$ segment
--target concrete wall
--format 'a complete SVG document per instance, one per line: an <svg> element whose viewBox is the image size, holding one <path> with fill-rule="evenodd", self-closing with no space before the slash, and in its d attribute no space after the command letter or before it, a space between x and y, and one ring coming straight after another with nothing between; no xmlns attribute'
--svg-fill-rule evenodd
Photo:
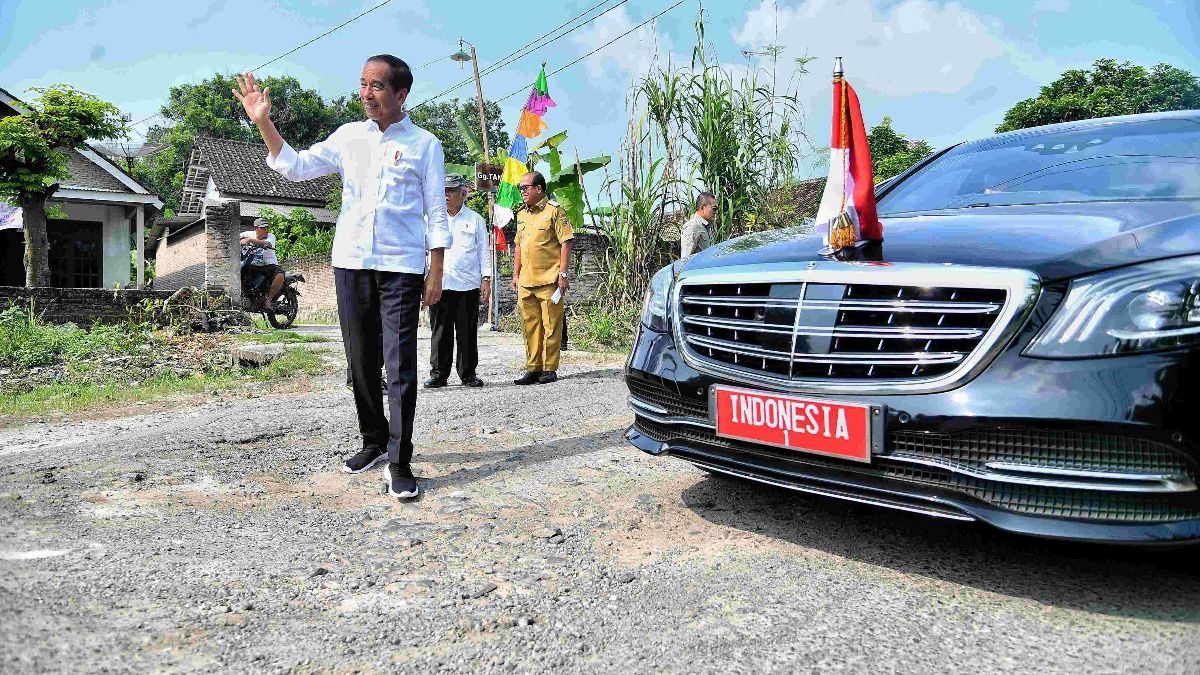
<svg viewBox="0 0 1200 675"><path fill-rule="evenodd" d="M154 288L161 290L174 290L189 286L200 288L204 283L207 245L206 232L203 224L193 226L176 237L165 237L159 242L156 254Z"/></svg>

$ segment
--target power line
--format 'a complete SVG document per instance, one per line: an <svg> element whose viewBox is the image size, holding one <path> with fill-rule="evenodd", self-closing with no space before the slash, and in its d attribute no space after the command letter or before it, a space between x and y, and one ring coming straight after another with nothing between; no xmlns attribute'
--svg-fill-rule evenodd
<svg viewBox="0 0 1200 675"><path fill-rule="evenodd" d="M610 46L624 37L662 16L688 0L678 0L676 3L604 44L548 74L548 77L555 75L596 53ZM510 98L526 91L525 86L508 95L494 101L498 104Z"/></svg>
<svg viewBox="0 0 1200 675"><path fill-rule="evenodd" d="M628 0L623 0L566 31L546 41L551 35L611 1L605 0L580 14L505 56L481 70L479 75L481 79L486 76L531 54L536 51L581 28L628 2ZM474 81L473 75L408 109L412 111L436 100Z"/></svg>
<svg viewBox="0 0 1200 675"><path fill-rule="evenodd" d="M308 46L321 39L392 2L392 0L382 0L384 1L368 9L322 34L317 36L294 48L250 70L257 71ZM131 124L135 125L143 124L152 119L163 116L161 112L159 112Z"/></svg>

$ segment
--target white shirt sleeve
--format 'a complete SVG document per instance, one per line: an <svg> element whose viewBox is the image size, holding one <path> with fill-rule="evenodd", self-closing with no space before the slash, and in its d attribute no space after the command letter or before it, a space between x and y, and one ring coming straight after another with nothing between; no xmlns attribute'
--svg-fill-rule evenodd
<svg viewBox="0 0 1200 675"><path fill-rule="evenodd" d="M445 198L445 175L444 152L441 142L434 137L427 154L424 176L422 183L424 210L427 218L426 239L426 250L450 248L452 237L450 230Z"/></svg>
<svg viewBox="0 0 1200 675"><path fill-rule="evenodd" d="M480 277L489 279L492 275L492 263L493 247L489 236L490 232L485 218L478 216L478 230L480 238L480 254L479 258L480 268Z"/></svg>
<svg viewBox="0 0 1200 675"><path fill-rule="evenodd" d="M298 153L285 141L277 157L272 157L268 152L266 160L268 167L292 181L302 181L341 172L341 147L337 130L330 137Z"/></svg>

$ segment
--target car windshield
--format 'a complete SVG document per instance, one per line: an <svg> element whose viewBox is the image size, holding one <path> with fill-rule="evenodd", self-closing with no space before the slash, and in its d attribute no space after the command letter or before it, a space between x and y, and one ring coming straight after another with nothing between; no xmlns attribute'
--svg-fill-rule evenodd
<svg viewBox="0 0 1200 675"><path fill-rule="evenodd" d="M914 173L881 198L878 207L881 214L1012 204L1035 204L1111 200L1200 198L1200 123L1189 119L1168 119L1107 124L1081 129L1058 131L1031 130L1027 133L968 143L955 147Z"/></svg>

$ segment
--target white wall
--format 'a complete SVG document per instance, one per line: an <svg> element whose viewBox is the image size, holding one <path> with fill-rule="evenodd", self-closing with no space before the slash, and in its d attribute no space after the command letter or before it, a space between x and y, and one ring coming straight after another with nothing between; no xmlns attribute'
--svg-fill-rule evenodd
<svg viewBox="0 0 1200 675"><path fill-rule="evenodd" d="M70 220L93 221L102 223L102 286L108 288L118 285L123 287L131 282L130 267L131 254L130 239L131 218L125 215L125 206L113 206L59 202L53 200L49 203L60 205Z"/></svg>

